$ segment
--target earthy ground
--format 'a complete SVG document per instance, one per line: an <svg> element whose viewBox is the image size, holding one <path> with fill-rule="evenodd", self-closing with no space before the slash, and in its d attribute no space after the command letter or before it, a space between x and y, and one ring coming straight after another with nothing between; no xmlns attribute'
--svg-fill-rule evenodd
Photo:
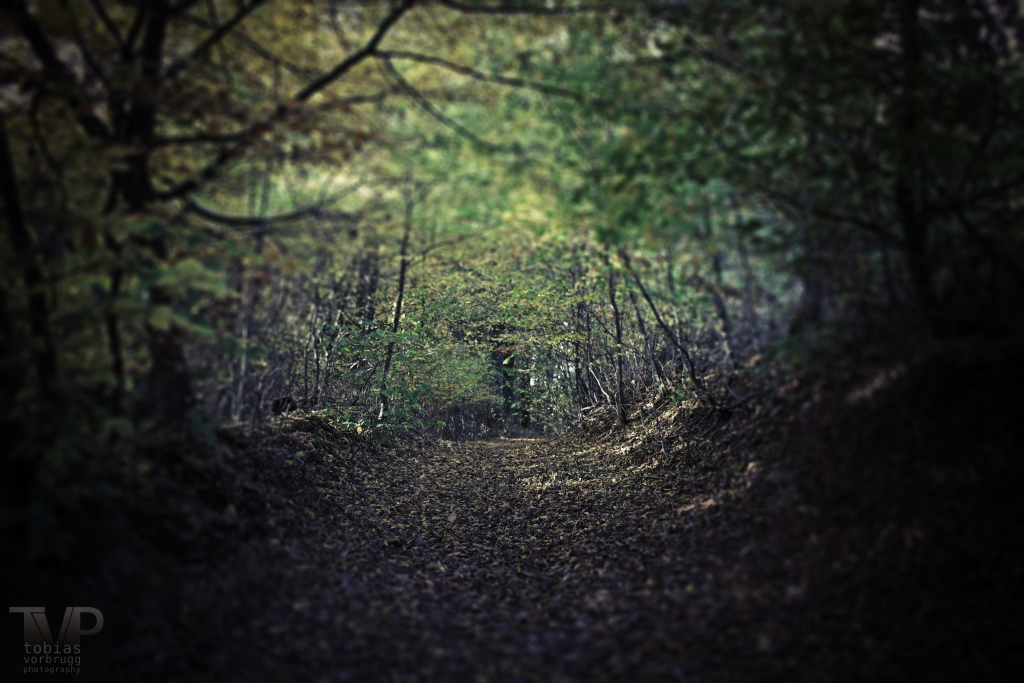
<svg viewBox="0 0 1024 683"><path fill-rule="evenodd" d="M399 450L384 450L367 439L339 433L315 416L294 417L249 435L244 425L222 429L217 451L197 437L174 434L148 441L145 460L152 469L133 505L131 528L141 544L118 552L74 586L75 603L100 606L107 618L101 646L86 653L83 680L263 681L1014 680L1022 664L1019 645L1024 561L1014 528L1022 524L1019 401L992 389L997 378L972 371L941 384L910 380L906 367L894 366L866 374L859 384L831 389L824 383L794 383L746 414L725 418L678 408L660 412L665 450L650 417L637 414L629 433L617 432L608 413L594 415L576 432L558 440L506 439L460 443L406 440ZM971 408L963 425L947 399L951 386ZM55 573L38 577L55 590L63 584Z"/></svg>

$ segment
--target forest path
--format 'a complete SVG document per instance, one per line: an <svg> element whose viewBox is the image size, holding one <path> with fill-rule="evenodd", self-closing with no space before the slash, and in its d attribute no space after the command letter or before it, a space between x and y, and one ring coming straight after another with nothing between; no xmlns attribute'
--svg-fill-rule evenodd
<svg viewBox="0 0 1024 683"><path fill-rule="evenodd" d="M570 438L559 440L515 439L469 442L432 442L386 458L368 458L344 470L339 482L346 491L321 488L323 504L301 513L309 527L275 541L276 555L251 558L246 564L266 568L242 593L268 596L251 619L251 630L220 646L220 668L228 679L359 680L545 681L578 680L683 680L718 669L732 656L756 672L769 636L756 631L739 603L755 593L746 572L727 570L716 554L733 553L747 543L727 521L708 519L714 501L680 506L687 499L671 471L617 447ZM268 641L257 658L250 654L255 644Z"/></svg>
<svg viewBox="0 0 1024 683"><path fill-rule="evenodd" d="M921 382L920 388L851 409L845 389L836 390L821 414L780 399L753 417L720 423L664 418L670 463L660 464L661 441L641 427L620 431L609 410L562 438L453 442L408 439L384 449L368 435L345 434L317 415L290 415L250 435L245 424L216 432L233 453L211 452L204 438L155 440L148 457L160 467L134 506L139 532L174 547L165 575L117 600L123 577L138 581L138 562L126 551L69 596L102 606L111 626L108 680L142 681L156 662L168 681L611 681L920 680L966 680L981 670L983 680L1006 680L1000 664L1019 661L1019 543L1021 450L1016 407L990 388L1002 382L1024 385L998 365L957 382ZM899 408L905 398L929 430L911 434ZM935 398L959 393L971 399L955 404Z"/></svg>
<svg viewBox="0 0 1024 683"><path fill-rule="evenodd" d="M389 476L368 478L363 510L388 530L387 547L396 547L390 565L398 567L381 578L401 595L398 609L427 628L441 626L444 634L431 653L455 680L467 674L491 680L541 677L550 680L575 672L615 679L642 664L645 648L672 649L662 629L637 628L639 621L655 619L675 602L664 594L685 595L686 586L658 581L650 568L671 563L674 552L666 542L676 520L674 483L656 466L608 457L601 446L577 447L569 440L510 439L493 441L443 442L397 459ZM411 658L423 665L421 652Z"/></svg>
<svg viewBox="0 0 1024 683"><path fill-rule="evenodd" d="M799 567L783 568L772 554L767 526L787 526L754 500L744 475L718 480L696 472L685 476L652 460L651 451L616 434L601 444L579 434L557 440L511 439L469 442L405 441L401 451L362 450L333 444L328 432L297 424L301 429L260 442L251 471L265 484L266 530L253 536L215 567L196 565L181 607L190 629L210 634L182 665L183 681L201 670L206 681L514 681L751 680L780 669L779 648L795 620L778 608Z"/></svg>

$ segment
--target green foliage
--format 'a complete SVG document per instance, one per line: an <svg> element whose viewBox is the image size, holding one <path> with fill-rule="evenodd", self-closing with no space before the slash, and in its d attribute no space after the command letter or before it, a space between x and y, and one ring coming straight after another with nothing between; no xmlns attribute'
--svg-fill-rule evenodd
<svg viewBox="0 0 1024 683"><path fill-rule="evenodd" d="M664 8L653 17L638 16L634 42L620 41L614 49L590 52L596 69L614 74L603 82L617 89L610 100L634 105L608 111L608 136L596 148L600 171L577 193L611 212L604 239L626 243L641 235L655 242L678 230L699 234L702 211L718 222L731 212L749 249L776 256L814 298L824 296L845 316L854 308L910 308L937 334L955 333L964 326L1015 329L1010 311L1020 299L1022 254L1016 228L1020 185L1020 156L996 150L1016 148L1021 142L1020 110L1024 102L1019 44L1021 20L1017 3L929 2L896 4L851 0L829 2L688 3L685 8Z"/></svg>

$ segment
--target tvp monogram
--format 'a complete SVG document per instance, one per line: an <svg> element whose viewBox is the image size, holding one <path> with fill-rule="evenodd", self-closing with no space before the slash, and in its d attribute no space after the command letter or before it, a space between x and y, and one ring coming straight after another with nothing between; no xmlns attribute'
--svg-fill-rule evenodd
<svg viewBox="0 0 1024 683"><path fill-rule="evenodd" d="M9 607L9 613L19 613L23 614L24 642L24 673L79 673L81 663L81 636L97 634L102 628L104 623L103 614L94 607L66 607L66 609L57 640L54 641L45 612L45 607ZM83 631L81 621L83 613L93 615L96 622L94 626Z"/></svg>

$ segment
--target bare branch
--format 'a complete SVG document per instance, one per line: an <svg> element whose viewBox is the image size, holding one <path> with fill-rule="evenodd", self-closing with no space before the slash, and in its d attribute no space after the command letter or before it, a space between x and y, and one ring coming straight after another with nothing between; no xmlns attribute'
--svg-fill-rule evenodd
<svg viewBox="0 0 1024 683"><path fill-rule="evenodd" d="M123 50L126 44L124 39L117 27L107 12L101 0L89 0L89 3L93 8L99 18L120 48Z"/></svg>
<svg viewBox="0 0 1024 683"><path fill-rule="evenodd" d="M312 69L299 65L271 52L250 37L243 29L240 28L230 34L231 38L235 39L258 56L275 65L280 65L286 70L306 80L311 80L317 76ZM205 19L191 15L183 15L180 20L211 30L215 30L217 25Z"/></svg>
<svg viewBox="0 0 1024 683"><path fill-rule="evenodd" d="M385 58L382 62L389 73L398 83L401 88L408 94L417 105L432 117L445 126L450 128L482 149L489 151L500 151L507 148L492 143L480 137L463 126L445 115L424 96L402 77L390 60Z"/></svg>
<svg viewBox="0 0 1024 683"><path fill-rule="evenodd" d="M999 250L981 235L976 226L962 209L956 207L954 214L969 236L992 261L1001 265L1009 272L1020 289L1024 289L1024 274L1008 254Z"/></svg>
<svg viewBox="0 0 1024 683"><path fill-rule="evenodd" d="M139 7L125 40L125 45L122 51L122 55L125 61L129 61L133 54L135 44L141 32L145 17L148 11L148 3L140 3Z"/></svg>
<svg viewBox="0 0 1024 683"><path fill-rule="evenodd" d="M336 67L301 90L294 98L295 102L304 102L321 90L343 76L354 67L375 52L378 46L392 26L415 4L417 0L404 0L384 19L371 39L365 46L348 57Z"/></svg>
<svg viewBox="0 0 1024 683"><path fill-rule="evenodd" d="M591 97L579 92L545 83L516 77L487 73L437 57L408 51L376 51L374 55L384 58L409 60L440 67L482 82L493 83L510 87L531 90L539 93L570 100L577 103L601 108L605 111L613 111L642 115L653 112L659 112L667 116L672 116L675 110L671 106L655 107L649 104L642 106L627 106L621 102L609 99Z"/></svg>
<svg viewBox="0 0 1024 683"><path fill-rule="evenodd" d="M266 0L252 0L249 4L242 6L230 19L220 26L190 53L178 59L167 68L166 75L172 78L185 68L191 62L208 50L232 31L250 14L256 9L264 4Z"/></svg>
<svg viewBox="0 0 1024 683"><path fill-rule="evenodd" d="M404 59L441 67L482 82L496 83L512 87L528 89L545 94L566 98L581 103L603 103L599 100L592 100L577 92L559 87L515 77L511 77L485 73L438 57L405 51L377 51L376 55L386 59Z"/></svg>
<svg viewBox="0 0 1024 683"><path fill-rule="evenodd" d="M233 33L231 37L241 43L257 55L262 58L276 65L280 65L288 71L307 80L312 80L315 76L315 72L310 69L294 63L279 56L267 50L243 31L240 30Z"/></svg>
<svg viewBox="0 0 1024 683"><path fill-rule="evenodd" d="M370 41L362 48L348 57L336 67L299 91L293 98L291 106L284 104L280 105L269 119L251 126L235 145L220 150L216 157L196 176L180 183L166 191L155 195L155 199L166 200L184 197L194 191L204 183L214 178L225 165L245 150L252 141L288 117L297 105L304 103L315 94L344 75L358 64L374 53L377 47L391 27L415 4L417 0L403 0L384 20L378 27Z"/></svg>
<svg viewBox="0 0 1024 683"><path fill-rule="evenodd" d="M619 255L624 265L639 289L643 297L648 304L659 326L671 342L682 355L690 380L694 384L698 397L705 401L716 410L721 410L721 408L701 378L697 376L692 359L688 351L664 321L642 281L633 267L627 252L623 247L619 251Z"/></svg>
<svg viewBox="0 0 1024 683"><path fill-rule="evenodd" d="M230 216L218 213L205 208L189 199L185 204L186 210L214 223L234 227L262 227L274 223L286 223L309 217L313 217L344 222L359 222L360 215L341 212L324 212L320 205L309 207L296 211L269 217L250 217Z"/></svg>

